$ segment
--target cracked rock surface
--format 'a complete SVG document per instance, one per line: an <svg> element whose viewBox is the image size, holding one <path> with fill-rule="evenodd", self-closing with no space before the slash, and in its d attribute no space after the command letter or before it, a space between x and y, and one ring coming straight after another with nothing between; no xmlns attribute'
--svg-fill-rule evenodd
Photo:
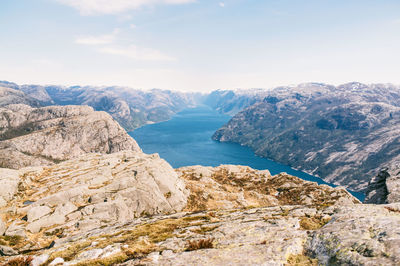
<svg viewBox="0 0 400 266"><path fill-rule="evenodd" d="M118 123L114 121L110 115L104 112L95 112L91 107L85 106L53 106L37 108L33 108L27 105L19 104L13 104L0 108L0 167L18 169L23 167L30 166L50 165L62 161L68 160L84 154L93 152L106 153L111 153L126 150L141 151L135 140L132 139Z"/></svg>

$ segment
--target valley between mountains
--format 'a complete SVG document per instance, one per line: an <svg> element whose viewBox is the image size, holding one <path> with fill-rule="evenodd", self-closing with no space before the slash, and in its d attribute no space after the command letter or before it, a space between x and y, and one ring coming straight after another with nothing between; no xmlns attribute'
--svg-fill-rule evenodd
<svg viewBox="0 0 400 266"><path fill-rule="evenodd" d="M397 128L400 104L400 88L393 85L367 85L352 83L337 87L313 83L270 90L230 91L216 91L210 94L182 93L155 90L145 92L126 89L19 85L2 81L0 91L0 214L0 262L7 265L280 265L400 265L400 179L398 161L399 152ZM261 155L316 174L329 181L342 185L335 188L306 181L284 173L272 176L268 170L256 170L246 166L222 165L217 167L189 166L176 169L156 154L145 154L125 130L168 119L180 110L200 104L206 104L221 112L235 116L213 136L216 140L236 142L250 147ZM345 187L366 192L366 201L362 203L348 192Z"/></svg>

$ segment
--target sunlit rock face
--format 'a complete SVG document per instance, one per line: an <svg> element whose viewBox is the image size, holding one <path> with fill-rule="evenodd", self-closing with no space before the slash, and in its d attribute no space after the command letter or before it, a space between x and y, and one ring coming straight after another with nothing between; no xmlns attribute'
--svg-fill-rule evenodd
<svg viewBox="0 0 400 266"><path fill-rule="evenodd" d="M28 166L49 165L91 152L110 153L125 150L141 151L139 146L111 116L104 112L95 112L91 107L85 106L52 106L36 108L21 104L14 104L0 108L0 166L7 168L12 168L16 169Z"/></svg>
<svg viewBox="0 0 400 266"><path fill-rule="evenodd" d="M388 167L383 168L369 183L368 187L366 191L366 197L364 203L380 204L400 202L400 168L398 162Z"/></svg>

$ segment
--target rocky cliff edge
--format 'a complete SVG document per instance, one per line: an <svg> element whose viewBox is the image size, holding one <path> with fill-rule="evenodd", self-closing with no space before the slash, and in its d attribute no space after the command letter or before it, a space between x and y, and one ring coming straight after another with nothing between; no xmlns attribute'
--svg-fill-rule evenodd
<svg viewBox="0 0 400 266"><path fill-rule="evenodd" d="M0 167L16 169L28 166L51 165L58 162L67 160L90 152L108 153L117 152L123 150L127 150L140 151L139 146L111 116L104 112L95 112L91 107L85 106L54 106L35 108L21 104L12 104L0 108Z"/></svg>

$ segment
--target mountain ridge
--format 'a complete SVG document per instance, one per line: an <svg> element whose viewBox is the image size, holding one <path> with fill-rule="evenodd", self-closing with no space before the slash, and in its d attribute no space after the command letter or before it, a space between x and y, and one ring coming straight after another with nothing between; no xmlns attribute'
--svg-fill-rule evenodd
<svg viewBox="0 0 400 266"><path fill-rule="evenodd" d="M359 83L350 83L337 87L314 83L300 85L296 87L279 87L269 92L262 102L258 102L240 112L214 134L213 139L221 141L229 141L252 147L257 154L318 176L329 182L346 186L354 190L361 190L365 189L369 180L368 176L374 176L382 165L399 160L396 152L398 148L397 141L397 122L400 117L400 87L388 85L373 85L369 86Z"/></svg>

